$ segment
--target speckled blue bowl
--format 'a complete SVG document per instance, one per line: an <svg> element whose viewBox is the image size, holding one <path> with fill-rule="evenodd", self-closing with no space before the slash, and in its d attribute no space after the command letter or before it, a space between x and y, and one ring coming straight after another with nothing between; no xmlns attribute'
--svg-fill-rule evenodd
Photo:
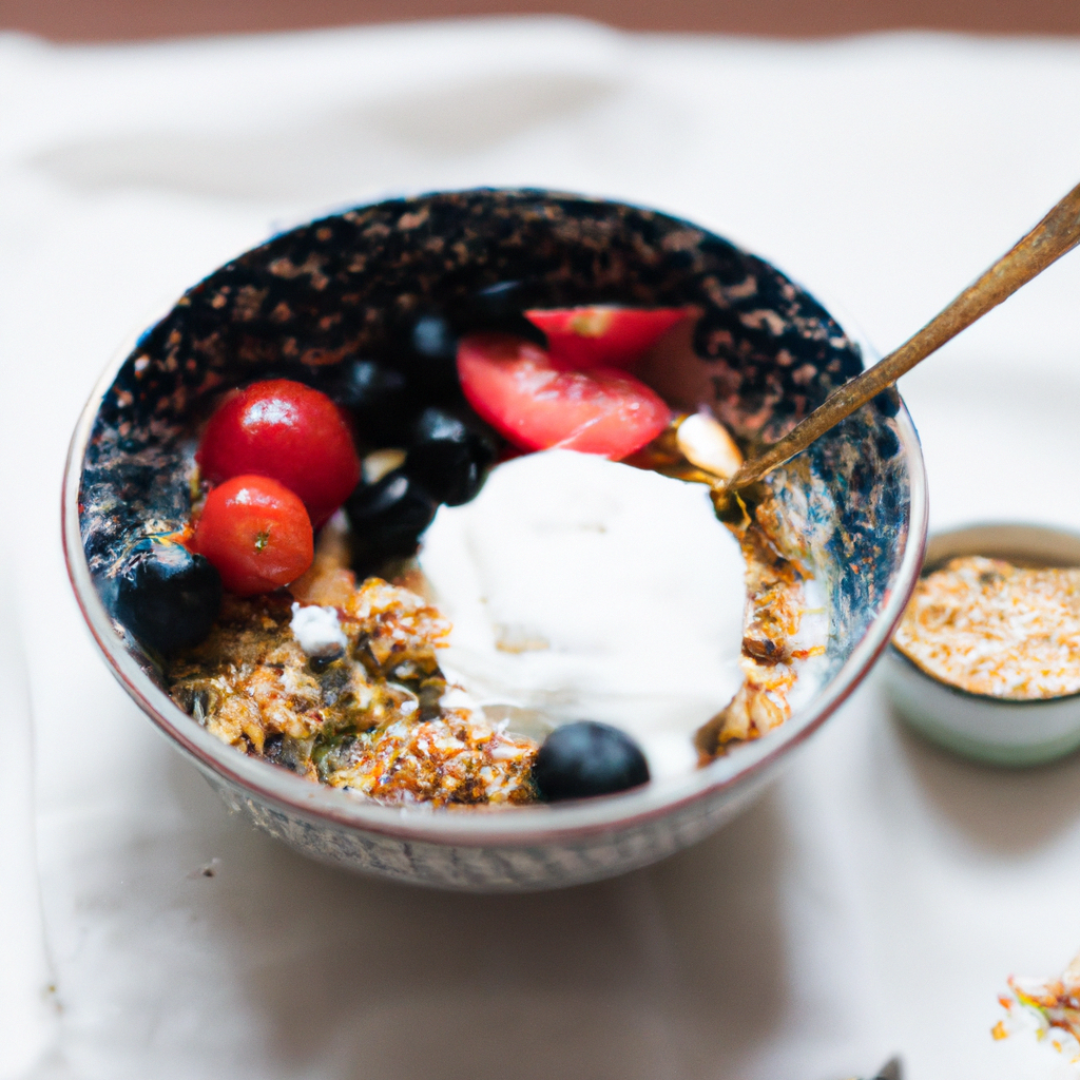
<svg viewBox="0 0 1080 1080"><path fill-rule="evenodd" d="M694 342L653 376L672 404L691 410L705 403L739 436L753 444L775 440L862 366L864 351L813 298L765 261L686 221L632 206L542 191L477 190L390 201L323 219L281 235L217 270L191 290L106 371L86 407L72 440L64 491L64 542L71 580L89 627L116 677L158 727L189 756L228 803L260 827L316 858L404 881L470 890L534 890L586 882L648 864L703 837L735 813L860 682L886 644L915 583L925 540L926 490L918 438L897 394L891 391L841 425L768 481L807 539L829 605L828 678L813 699L780 728L680 780L586 802L511 810L437 812L388 808L309 782L221 743L172 703L155 663L124 637L108 612L109 572L138 537L179 527L189 516L188 457L178 451L213 394L262 374L333 364L356 352L379 351L403 321L427 304L452 309L493 285L514 281L521 306L545 307L592 303L700 307Z"/></svg>

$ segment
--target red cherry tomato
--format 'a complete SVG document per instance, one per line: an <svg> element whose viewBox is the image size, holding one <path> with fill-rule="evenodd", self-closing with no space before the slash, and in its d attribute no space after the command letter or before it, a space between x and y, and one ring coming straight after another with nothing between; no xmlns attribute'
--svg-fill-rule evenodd
<svg viewBox="0 0 1080 1080"><path fill-rule="evenodd" d="M195 528L193 547L216 567L226 589L242 597L267 592L298 579L311 565L313 560L313 530L307 511L298 496L276 480L258 475L240 475L211 490Z"/></svg>
<svg viewBox="0 0 1080 1080"><path fill-rule="evenodd" d="M464 394L478 414L516 445L528 451L558 447L601 455L616 460L626 457L656 437L669 422L670 409L662 399L646 385L624 372L600 369L585 372L561 370L553 366L547 352L527 340L504 334L483 333L466 337L460 343L456 362Z"/></svg>
<svg viewBox="0 0 1080 1080"><path fill-rule="evenodd" d="M214 484L242 474L256 474L276 479L301 498L316 528L325 522L352 492L359 480L361 466L349 427L341 412L327 396L298 382L277 378L253 384L227 399L209 421L196 456L204 476Z"/></svg>
<svg viewBox="0 0 1080 1080"><path fill-rule="evenodd" d="M547 335L552 362L556 365L581 370L597 368L631 368L667 330L693 313L693 309L683 308L657 309L642 309L596 306L561 309L525 311L526 317Z"/></svg>

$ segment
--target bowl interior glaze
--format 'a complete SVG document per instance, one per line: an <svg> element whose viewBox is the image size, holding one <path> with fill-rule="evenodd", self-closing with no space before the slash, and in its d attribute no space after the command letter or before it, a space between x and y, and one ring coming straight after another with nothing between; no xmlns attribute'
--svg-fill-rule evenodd
<svg viewBox="0 0 1080 1080"><path fill-rule="evenodd" d="M419 314L464 308L500 285L518 308L604 303L649 306L695 305L701 312L692 340L652 380L675 406L707 406L748 446L774 441L862 367L863 350L813 298L768 263L695 225L664 214L618 203L532 190L479 190L393 200L335 215L284 233L223 266L186 293L103 377L74 436L65 485L65 547L76 593L95 637L116 675L157 724L207 771L273 803L351 827L466 842L543 842L579 829L614 829L692 800L732 793L813 730L859 681L889 637L916 579L925 531L925 485L917 436L895 390L858 412L768 479L824 584L829 611L828 680L811 704L766 738L739 748L670 789L645 790L571 806L498 813L406 814L318 788L268 764L247 759L204 732L167 698L160 670L109 618L111 573L138 538L180 528L189 516L190 434L221 390L271 374L304 376L356 355L392 356L394 341Z"/></svg>

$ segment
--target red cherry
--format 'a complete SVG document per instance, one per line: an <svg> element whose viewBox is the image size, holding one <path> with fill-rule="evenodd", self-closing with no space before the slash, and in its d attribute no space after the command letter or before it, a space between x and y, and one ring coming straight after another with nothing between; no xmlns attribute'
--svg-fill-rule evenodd
<svg viewBox="0 0 1080 1080"><path fill-rule="evenodd" d="M516 445L529 451L557 447L601 455L618 461L648 443L664 429L670 418L670 408L656 393L639 380L621 371L596 369L587 372L560 370L553 365L546 351L525 339L503 334L482 333L461 339L457 359L459 375L464 394L478 414Z"/></svg>
<svg viewBox="0 0 1080 1080"><path fill-rule="evenodd" d="M210 419L196 456L204 477L215 484L246 473L267 476L282 483L305 503L315 528L324 523L345 500L359 482L361 466L347 421L327 395L292 380L276 379L255 383L226 399Z"/></svg>
<svg viewBox="0 0 1080 1080"><path fill-rule="evenodd" d="M695 312L690 308L645 309L595 306L563 309L525 311L526 318L546 333L553 365L580 370L599 368L631 368L666 331Z"/></svg>
<svg viewBox="0 0 1080 1080"><path fill-rule="evenodd" d="M312 524L303 503L298 496L276 480L260 475L241 475L228 480L211 491L195 527L193 548L210 561L220 574L224 588L240 596L248 596L271 591L300 577L312 565L314 548Z"/></svg>

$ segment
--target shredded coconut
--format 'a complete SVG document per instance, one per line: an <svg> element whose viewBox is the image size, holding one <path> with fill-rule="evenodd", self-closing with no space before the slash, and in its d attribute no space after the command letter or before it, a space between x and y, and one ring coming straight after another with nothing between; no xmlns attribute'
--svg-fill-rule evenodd
<svg viewBox="0 0 1080 1080"><path fill-rule="evenodd" d="M347 645L347 639L341 627L336 608L313 605L303 606L295 602L292 605L292 618L290 624L290 629L306 654L315 657L334 655L344 650Z"/></svg>
<svg viewBox="0 0 1080 1080"><path fill-rule="evenodd" d="M956 559L921 580L894 638L898 648L920 667L937 678L969 692L1016 700L1048 698L1080 692L1080 568L1035 569L1018 567L1001 560L971 556Z"/></svg>

